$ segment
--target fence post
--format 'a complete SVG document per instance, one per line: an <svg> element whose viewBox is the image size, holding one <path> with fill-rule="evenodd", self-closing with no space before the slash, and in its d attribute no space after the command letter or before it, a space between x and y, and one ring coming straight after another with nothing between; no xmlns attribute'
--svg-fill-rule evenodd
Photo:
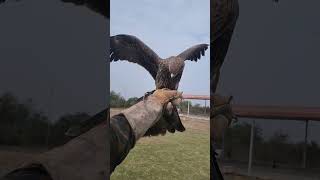
<svg viewBox="0 0 320 180"><path fill-rule="evenodd" d="M187 114L189 117L190 110L189 112L190 109L189 108L190 104L189 106L190 102L191 101L186 101L188 102Z"/></svg>
<svg viewBox="0 0 320 180"><path fill-rule="evenodd" d="M251 175L252 161L253 150L254 136L255 120L252 120L251 130L250 143L249 157L248 168L248 176L250 176Z"/></svg>

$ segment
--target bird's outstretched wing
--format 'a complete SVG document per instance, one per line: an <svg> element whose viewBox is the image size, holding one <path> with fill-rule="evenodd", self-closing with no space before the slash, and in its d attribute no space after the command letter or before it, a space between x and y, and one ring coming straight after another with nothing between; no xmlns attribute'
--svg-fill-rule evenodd
<svg viewBox="0 0 320 180"><path fill-rule="evenodd" d="M127 35L121 34L122 35L111 36L110 41L110 62L115 61L122 60L126 60L130 62L136 63L144 67L152 76L155 80L157 74L159 57L155 52L136 37L131 35Z"/></svg>
<svg viewBox="0 0 320 180"><path fill-rule="evenodd" d="M201 54L203 57L205 54L205 52L208 48L208 44L198 44L200 45L196 45L184 51L180 54L177 56L185 60L197 61L197 60L201 58Z"/></svg>

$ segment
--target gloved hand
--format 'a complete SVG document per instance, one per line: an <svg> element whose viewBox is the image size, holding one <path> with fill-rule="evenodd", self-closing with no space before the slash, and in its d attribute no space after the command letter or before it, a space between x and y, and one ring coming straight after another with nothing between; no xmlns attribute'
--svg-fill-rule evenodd
<svg viewBox="0 0 320 180"><path fill-rule="evenodd" d="M122 112L128 121L134 133L136 141L142 137L147 131L151 127L156 123L159 123L159 119L163 116L163 110L167 105L170 102L175 105L177 105L182 101L180 101L182 94L174 90L162 89L158 89L151 95L147 97L142 101L141 101L127 109Z"/></svg>
<svg viewBox="0 0 320 180"><path fill-rule="evenodd" d="M232 96L226 96L214 95L213 98L214 106L213 104L212 123L212 127L214 138L215 139L220 139L223 135L226 129L231 123L233 119L237 119L232 110L231 104L230 104L232 100Z"/></svg>
<svg viewBox="0 0 320 180"><path fill-rule="evenodd" d="M144 136L150 136L165 135L167 131L171 133L173 133L176 131L182 132L186 130L180 119L177 108L175 105L180 104L182 99L178 99L175 101L180 101L180 102L172 102L174 103L169 102L166 107L160 120L156 122L153 126L148 129ZM153 90L153 91L145 93L145 95L144 96L139 98L136 102L137 103L141 101L145 98L154 93L157 90Z"/></svg>
<svg viewBox="0 0 320 180"><path fill-rule="evenodd" d="M172 104L179 104L177 103L171 103L169 102L164 110L163 114L159 121L158 121L151 127L150 127L144 135L145 136L150 136L165 135L167 131L171 133L174 133L177 129L177 131L181 132L185 131L185 128L180 119L177 108Z"/></svg>

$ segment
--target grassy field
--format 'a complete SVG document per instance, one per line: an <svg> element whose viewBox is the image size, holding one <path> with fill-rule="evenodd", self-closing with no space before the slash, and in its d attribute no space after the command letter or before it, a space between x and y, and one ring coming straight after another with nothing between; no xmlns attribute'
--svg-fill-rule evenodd
<svg viewBox="0 0 320 180"><path fill-rule="evenodd" d="M184 120L183 122L187 129L185 132L172 134L168 133L164 136L151 137L143 138L137 143L135 148L131 151L123 163L117 167L110 180L125 180L129 179L134 180L136 179L141 180L165 180L169 179L178 180L208 180L210 177L210 167L209 163L210 159L209 146L209 122L207 122Z"/></svg>

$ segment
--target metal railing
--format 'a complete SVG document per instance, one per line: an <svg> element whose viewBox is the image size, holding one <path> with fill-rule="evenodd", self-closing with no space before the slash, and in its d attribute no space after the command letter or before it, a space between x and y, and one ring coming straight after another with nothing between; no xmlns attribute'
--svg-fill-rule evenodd
<svg viewBox="0 0 320 180"><path fill-rule="evenodd" d="M320 121L320 107L308 107L286 106L265 106L243 105L233 105L232 107L233 111L237 117L248 118L277 120L286 120L305 121L305 128L304 141L303 156L302 154L303 159L301 165L302 168L306 168L307 154L308 130L308 124L310 120L315 121ZM251 176L253 150L254 136L255 120L252 120L250 140L249 156L248 167L248 175Z"/></svg>
<svg viewBox="0 0 320 180"><path fill-rule="evenodd" d="M182 97L185 101L186 99L193 100L204 100L205 104L204 109L204 114L206 114L207 102L207 100L210 100L210 96L204 95L197 95L183 94ZM187 111L187 116L190 116L190 101L186 101L188 102Z"/></svg>

